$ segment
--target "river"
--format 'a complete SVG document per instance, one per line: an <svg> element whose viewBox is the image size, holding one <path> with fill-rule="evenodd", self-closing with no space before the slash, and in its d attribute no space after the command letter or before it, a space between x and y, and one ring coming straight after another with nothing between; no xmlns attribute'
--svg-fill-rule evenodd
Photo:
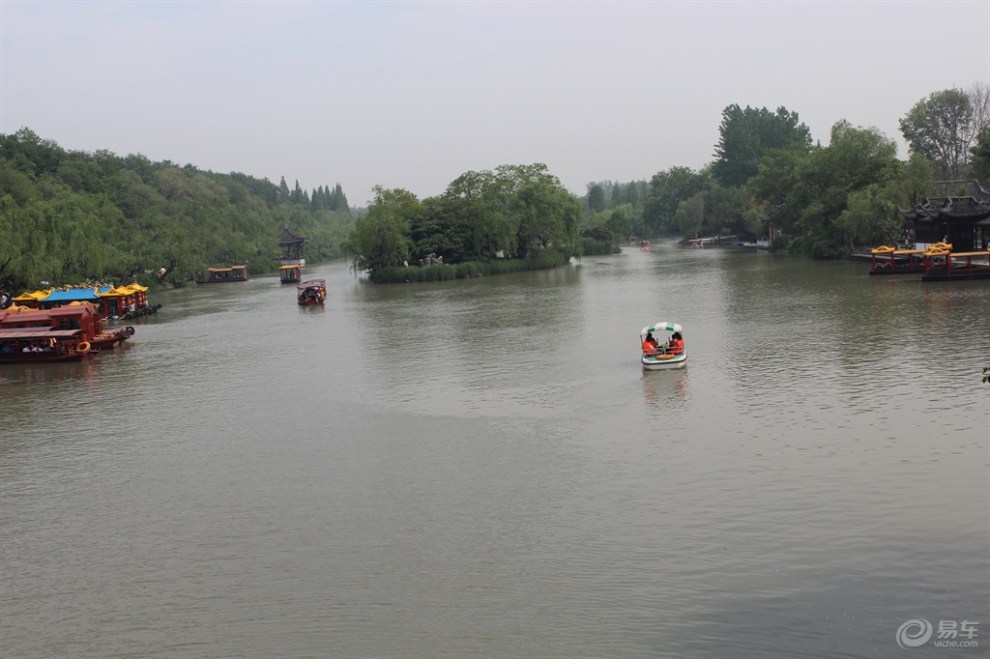
<svg viewBox="0 0 990 659"><path fill-rule="evenodd" d="M300 309L291 288L270 277L156 293L161 312L135 323L136 335L118 351L81 363L0 367L0 653L5 657L540 657L903 657L897 630L911 619L967 632L949 656L983 656L990 644L990 387L980 377L990 363L989 282L923 283L914 276L869 277L864 262L817 262L734 249L687 249L660 243L554 270L431 284L373 285L355 277L343 262L311 267L306 276L327 278L327 306ZM639 362L639 329L661 319L682 323L689 360L685 370L642 373ZM909 656L947 656L934 636Z"/></svg>

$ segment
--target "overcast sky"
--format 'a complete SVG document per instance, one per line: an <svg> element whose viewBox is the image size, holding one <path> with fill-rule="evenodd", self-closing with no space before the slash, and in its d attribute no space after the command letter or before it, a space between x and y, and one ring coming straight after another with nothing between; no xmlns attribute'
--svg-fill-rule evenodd
<svg viewBox="0 0 990 659"><path fill-rule="evenodd" d="M898 156L908 157L897 123L914 104L936 91L990 81L990 0L922 2L742 2L264 2L114 2L0 0L0 134L26 127L68 150L140 155L222 173L235 171L308 190L340 183L352 206L371 200L373 185L407 189L421 198L440 194L460 174L510 164L545 163L570 191L583 196L589 182L643 180L677 165L699 169L712 161L723 109L729 104L794 111L825 146L833 123L845 119L855 126L877 128L899 144Z"/></svg>

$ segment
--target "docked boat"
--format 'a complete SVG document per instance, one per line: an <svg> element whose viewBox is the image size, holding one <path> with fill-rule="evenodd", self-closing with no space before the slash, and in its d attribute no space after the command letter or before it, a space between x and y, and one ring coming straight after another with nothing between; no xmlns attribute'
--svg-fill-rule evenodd
<svg viewBox="0 0 990 659"><path fill-rule="evenodd" d="M302 266L298 264L286 264L280 266L279 269L280 282L284 284L295 283L299 282L301 279Z"/></svg>
<svg viewBox="0 0 990 659"><path fill-rule="evenodd" d="M925 268L922 277L922 281L942 281L976 279L990 279L990 249L977 251L957 252L933 247L926 252Z"/></svg>
<svg viewBox="0 0 990 659"><path fill-rule="evenodd" d="M161 306L149 304L147 294L148 288L135 282L125 286L115 286L111 284L86 284L24 292L11 300L15 304L41 310L87 302L94 305L104 319L109 320L127 319L156 313Z"/></svg>
<svg viewBox="0 0 990 659"><path fill-rule="evenodd" d="M103 331L95 335L90 341L92 348L98 350L108 350L116 347L134 335L135 331L134 327L130 326L126 326L112 331Z"/></svg>
<svg viewBox="0 0 990 659"><path fill-rule="evenodd" d="M665 370L682 368L686 366L687 354L683 338L683 328L679 323L662 321L646 327L641 331L641 362L644 370Z"/></svg>
<svg viewBox="0 0 990 659"><path fill-rule="evenodd" d="M204 272L195 274L194 280L197 284L218 283L227 283L245 281L249 278L246 265L235 265L228 267L213 267L209 268Z"/></svg>
<svg viewBox="0 0 990 659"><path fill-rule="evenodd" d="M870 257L871 263L870 275L921 273L925 270L925 256L926 250L918 249L899 248L884 245L871 249Z"/></svg>
<svg viewBox="0 0 990 659"><path fill-rule="evenodd" d="M297 283L302 280L302 270L305 265L304 246L308 239L294 234L286 226L279 238L279 244L281 252L279 259L279 268L280 282L284 284Z"/></svg>
<svg viewBox="0 0 990 659"><path fill-rule="evenodd" d="M132 336L135 330L130 326L109 333L102 330L100 312L91 303L83 302L45 310L40 310L16 306L0 311L0 363L27 363L77 361L91 358L102 350L111 349Z"/></svg>
<svg viewBox="0 0 990 659"><path fill-rule="evenodd" d="M297 295L298 305L307 306L323 305L326 298L326 287L325 280L321 279L313 279L302 282L297 285Z"/></svg>

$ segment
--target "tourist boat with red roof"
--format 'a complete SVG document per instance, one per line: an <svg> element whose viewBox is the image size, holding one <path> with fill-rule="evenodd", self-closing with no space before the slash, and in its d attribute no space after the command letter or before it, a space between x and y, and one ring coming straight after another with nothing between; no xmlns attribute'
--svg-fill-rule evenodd
<svg viewBox="0 0 990 659"><path fill-rule="evenodd" d="M55 308L42 310L19 306L13 306L0 311L0 363L28 363L74 361L88 359L103 350L110 350L134 335L134 327L126 327L108 332L101 327L101 314L93 304L81 302Z"/></svg>

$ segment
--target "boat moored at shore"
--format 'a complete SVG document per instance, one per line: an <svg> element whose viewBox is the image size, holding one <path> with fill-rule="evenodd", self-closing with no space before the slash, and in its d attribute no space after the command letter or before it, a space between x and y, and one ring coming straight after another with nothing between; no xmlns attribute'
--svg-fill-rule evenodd
<svg viewBox="0 0 990 659"><path fill-rule="evenodd" d="M100 313L102 318L109 320L127 319L156 313L161 306L148 304L147 287L135 282L125 286L115 286L111 284L85 284L43 289L34 291L27 291L11 299L14 304L35 309L44 310L85 302L92 304Z"/></svg>
<svg viewBox="0 0 990 659"><path fill-rule="evenodd" d="M45 310L40 310L14 306L0 312L0 363L28 363L70 361L78 361L91 358L102 350L110 350L134 335L134 327L127 327L111 332L102 331L100 312L90 303L82 302Z"/></svg>

